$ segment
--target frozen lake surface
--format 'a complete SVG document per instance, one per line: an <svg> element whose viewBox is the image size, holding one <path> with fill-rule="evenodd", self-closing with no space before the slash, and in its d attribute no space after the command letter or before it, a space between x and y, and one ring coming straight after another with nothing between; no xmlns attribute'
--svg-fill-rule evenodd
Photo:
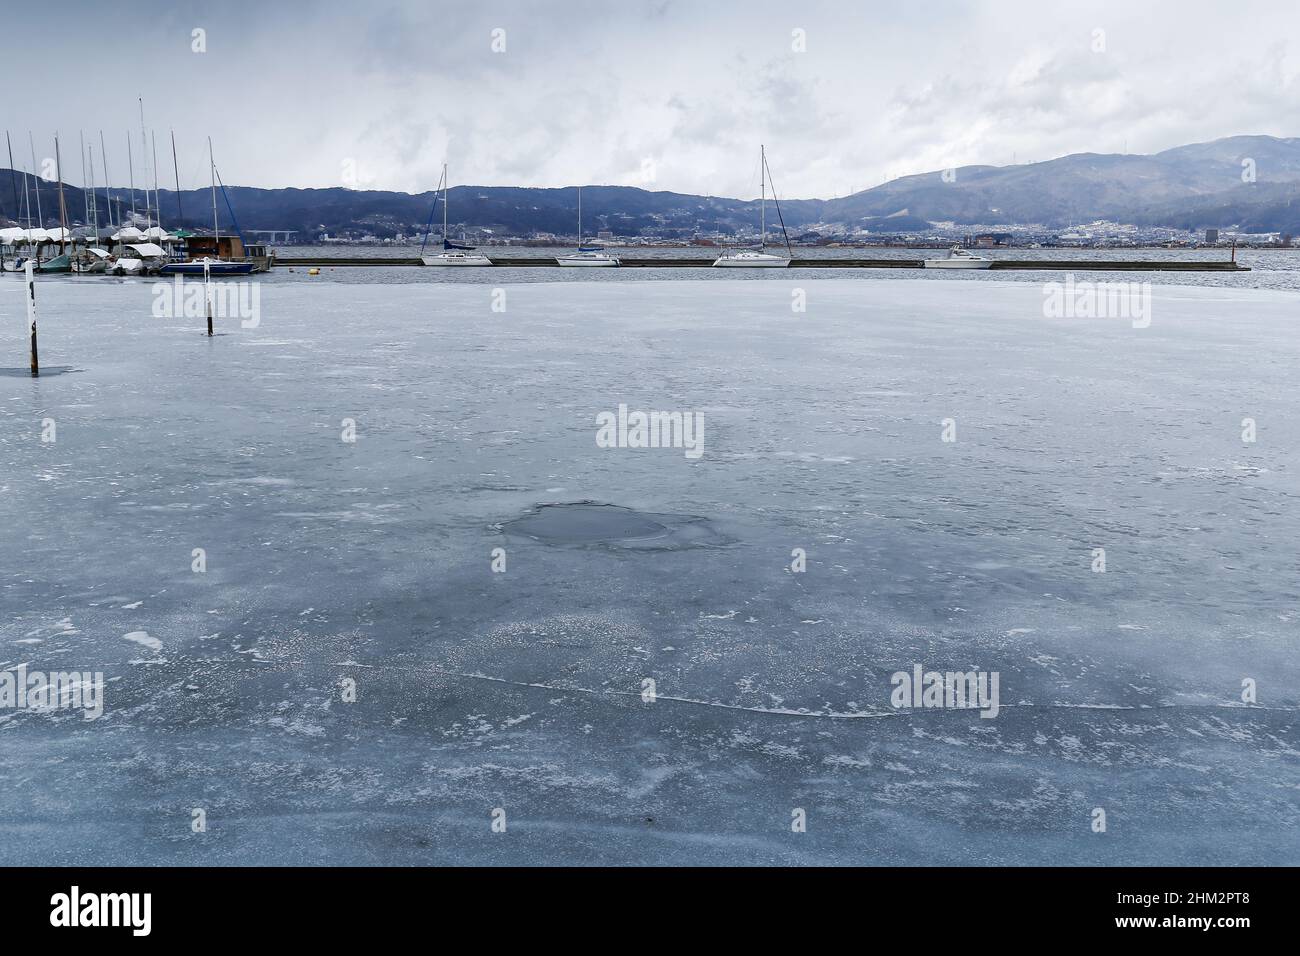
<svg viewBox="0 0 1300 956"><path fill-rule="evenodd" d="M613 863L658 864L1295 864L1300 862L1300 519L1299 515L1300 298L1291 292L1156 285L1149 328L1116 319L1045 319L1039 283L781 278L504 285L464 284L265 283L257 328L224 318L209 340L199 319L154 319L150 283L61 279L39 283L43 379L27 378L20 283L0 277L0 668L104 672L104 716L0 708L0 864ZM914 668L998 673L1001 711L892 708L891 675ZM620 408L701 415L703 450L598 446L596 417ZM1243 679L1257 682L1257 704L1242 702Z"/></svg>

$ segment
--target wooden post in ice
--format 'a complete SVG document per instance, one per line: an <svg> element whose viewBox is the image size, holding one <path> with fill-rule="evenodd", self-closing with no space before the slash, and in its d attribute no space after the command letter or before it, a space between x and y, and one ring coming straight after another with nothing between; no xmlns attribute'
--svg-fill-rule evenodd
<svg viewBox="0 0 1300 956"><path fill-rule="evenodd" d="M207 319L207 336L213 337L213 310L210 285L210 257L205 257L203 261L206 311Z"/></svg>
<svg viewBox="0 0 1300 956"><path fill-rule="evenodd" d="M27 296L27 310L28 326L30 337L30 368L32 377L39 377L39 365L35 297L34 269L32 259L28 258L25 265L25 277Z"/></svg>

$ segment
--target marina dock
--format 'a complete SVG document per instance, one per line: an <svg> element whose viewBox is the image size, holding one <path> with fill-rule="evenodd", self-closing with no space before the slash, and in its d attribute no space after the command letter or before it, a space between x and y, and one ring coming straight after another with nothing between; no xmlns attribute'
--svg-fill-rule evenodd
<svg viewBox="0 0 1300 956"><path fill-rule="evenodd" d="M1230 260L1074 260L1056 259L1032 260L994 259L989 270L1111 271L1212 272L1245 272L1251 269ZM422 259L413 257L309 257L277 257L275 265L289 267L423 267ZM924 269L923 259L823 258L792 258L789 269ZM640 258L620 256L621 268L712 268L713 257ZM504 268L559 268L554 257L497 257L489 255L494 266Z"/></svg>

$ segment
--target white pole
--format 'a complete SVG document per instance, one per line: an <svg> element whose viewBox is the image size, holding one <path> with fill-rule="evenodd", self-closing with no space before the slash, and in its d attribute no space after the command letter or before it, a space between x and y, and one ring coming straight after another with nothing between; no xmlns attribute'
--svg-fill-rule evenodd
<svg viewBox="0 0 1300 956"><path fill-rule="evenodd" d="M25 278L27 293L27 311L28 329L30 337L30 368L32 377L39 377L39 367L35 297L34 269L32 260L29 256L25 264Z"/></svg>
<svg viewBox="0 0 1300 956"><path fill-rule="evenodd" d="M209 337L213 336L213 311L210 281L210 267L211 259L205 255L203 262L204 276L204 286L207 320L207 334Z"/></svg>

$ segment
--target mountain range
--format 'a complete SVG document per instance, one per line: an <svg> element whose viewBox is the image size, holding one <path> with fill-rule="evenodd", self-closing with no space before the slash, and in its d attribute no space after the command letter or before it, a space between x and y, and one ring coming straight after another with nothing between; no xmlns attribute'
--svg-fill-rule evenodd
<svg viewBox="0 0 1300 956"><path fill-rule="evenodd" d="M1006 166L966 166L903 177L836 199L781 200L779 213L768 203L769 230L784 224L792 235L813 230L826 235L865 230L893 234L916 233L937 222L987 226L1038 223L1051 230L1101 219L1144 226L1300 233L1300 138L1246 135L1187 145L1148 155L1078 153L1043 162ZM271 189L235 186L228 189L230 205L244 229L294 229L304 238L366 232L382 237L423 231L435 195L341 188ZM607 230L618 236L654 235L672 238L756 231L759 201L646 190L630 186L583 186L584 232ZM577 188L459 186L450 189L451 233L523 236L545 233L572 235L576 230ZM211 225L211 196L207 189L160 192L164 226L199 228ZM26 224L23 175L0 167L0 216ZM48 226L58 225L58 184L40 181L40 207ZM70 221L84 220L83 190L64 182L64 198ZM127 189L113 187L114 202L131 208ZM220 203L221 229L231 229L231 217L224 200ZM104 224L105 191L96 190ZM142 193L137 190L136 207L143 209Z"/></svg>

